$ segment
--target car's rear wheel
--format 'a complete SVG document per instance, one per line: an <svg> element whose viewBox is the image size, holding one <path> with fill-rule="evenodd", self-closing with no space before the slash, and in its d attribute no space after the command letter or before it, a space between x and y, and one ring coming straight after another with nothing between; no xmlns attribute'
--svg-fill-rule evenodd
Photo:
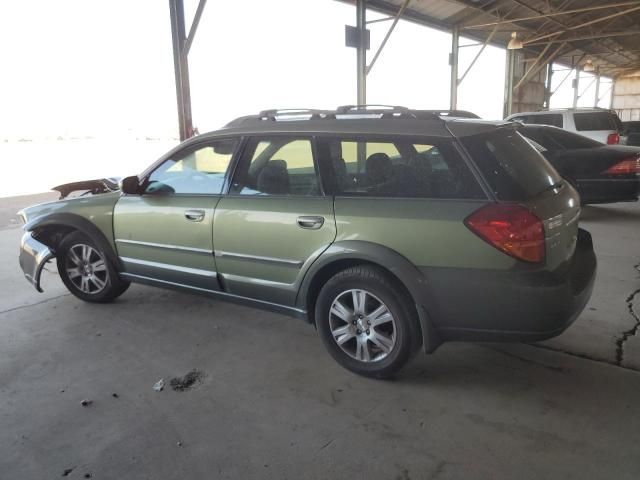
<svg viewBox="0 0 640 480"><path fill-rule="evenodd" d="M382 270L371 266L356 266L340 272L331 278L320 291L316 304L315 316L317 328L325 346L336 361L346 368L358 374L379 378L386 378L392 376L410 360L420 344L419 324L409 296L394 284Z"/></svg>
<svg viewBox="0 0 640 480"><path fill-rule="evenodd" d="M63 282L69 291L78 298L90 302L105 303L111 301L123 293L129 286L129 282L123 281L118 275L117 271L102 250L87 236L80 232L74 232L63 238L57 250L56 256L58 271Z"/></svg>

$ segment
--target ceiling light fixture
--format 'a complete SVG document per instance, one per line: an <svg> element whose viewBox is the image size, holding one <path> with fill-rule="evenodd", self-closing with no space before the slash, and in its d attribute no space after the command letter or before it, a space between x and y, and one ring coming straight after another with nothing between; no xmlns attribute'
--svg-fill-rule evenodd
<svg viewBox="0 0 640 480"><path fill-rule="evenodd" d="M589 58L584 65L583 70L583 71L588 72L592 72L596 69L595 68L591 59Z"/></svg>
<svg viewBox="0 0 640 480"><path fill-rule="evenodd" d="M508 44L507 47L508 50L514 50L521 49L523 48L523 44L522 40L518 39L517 36L517 32L513 31L511 35L511 39Z"/></svg>

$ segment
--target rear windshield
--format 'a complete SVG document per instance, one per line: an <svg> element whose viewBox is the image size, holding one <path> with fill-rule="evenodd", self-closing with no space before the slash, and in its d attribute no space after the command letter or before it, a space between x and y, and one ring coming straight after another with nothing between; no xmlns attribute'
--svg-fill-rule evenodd
<svg viewBox="0 0 640 480"><path fill-rule="evenodd" d="M547 150L553 151L558 150L572 149L593 148L602 146L603 144L597 141L584 136L556 128L533 128L524 126L519 130L523 135L539 144Z"/></svg>
<svg viewBox="0 0 640 480"><path fill-rule="evenodd" d="M496 196L499 200L510 201L524 201L529 199L561 181L561 177L542 155L513 128L500 128L491 132L461 138L462 143L473 159Z"/></svg>
<svg viewBox="0 0 640 480"><path fill-rule="evenodd" d="M616 131L618 128L614 116L608 112L586 112L582 113L574 113L574 120L577 131L593 131L612 130Z"/></svg>

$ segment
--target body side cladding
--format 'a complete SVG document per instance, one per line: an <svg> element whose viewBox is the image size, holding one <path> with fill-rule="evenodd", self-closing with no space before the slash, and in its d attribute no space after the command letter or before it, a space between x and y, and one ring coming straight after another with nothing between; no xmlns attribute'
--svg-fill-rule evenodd
<svg viewBox="0 0 640 480"><path fill-rule="evenodd" d="M270 302L250 298L232 294L224 291L201 288L174 282L124 272L120 275L129 281L146 285L202 295L209 296L215 299L225 301L252 308L269 311L300 319L307 320L307 313L305 310Z"/></svg>
<svg viewBox="0 0 640 480"><path fill-rule="evenodd" d="M312 323L314 312L309 307L309 295L314 294L314 282L328 270L341 265L352 265L358 263L368 263L380 266L390 272L404 287L412 298L418 315L422 334L423 348L426 353L432 353L442 342L437 328L428 312L427 307L435 304L432 299L427 279L410 261L395 251L382 245L371 242L355 240L346 240L333 243L308 269L303 279L296 298L296 307L308 311L308 320Z"/></svg>
<svg viewBox="0 0 640 480"><path fill-rule="evenodd" d="M79 231L90 237L105 254L116 268L119 272L123 270L122 264L108 240L98 227L89 220L79 215L65 212L46 214L30 221L23 227L25 231L32 232L43 229L55 229L56 227L71 228Z"/></svg>

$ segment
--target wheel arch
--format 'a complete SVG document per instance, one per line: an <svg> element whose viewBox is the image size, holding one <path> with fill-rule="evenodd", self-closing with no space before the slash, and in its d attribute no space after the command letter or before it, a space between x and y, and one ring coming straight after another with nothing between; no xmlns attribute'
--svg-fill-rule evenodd
<svg viewBox="0 0 640 480"><path fill-rule="evenodd" d="M315 324L315 303L320 290L326 281L338 272L356 265L371 265L384 271L395 285L406 293L412 301L414 309L419 319L423 348L428 353L433 352L442 342L425 306L432 304L427 279L411 262L399 253L385 246L370 242L353 240L335 242L314 262L306 273L298 292L296 302L296 306L307 311L309 322Z"/></svg>
<svg viewBox="0 0 640 480"><path fill-rule="evenodd" d="M54 253L56 249L63 237L74 231L78 231L86 235L94 241L98 247L102 250L118 271L122 270L122 266L120 260L111 244L102 231L88 219L79 215L70 213L53 213L36 218L29 222L24 226L24 230L30 232L41 242L51 248Z"/></svg>

